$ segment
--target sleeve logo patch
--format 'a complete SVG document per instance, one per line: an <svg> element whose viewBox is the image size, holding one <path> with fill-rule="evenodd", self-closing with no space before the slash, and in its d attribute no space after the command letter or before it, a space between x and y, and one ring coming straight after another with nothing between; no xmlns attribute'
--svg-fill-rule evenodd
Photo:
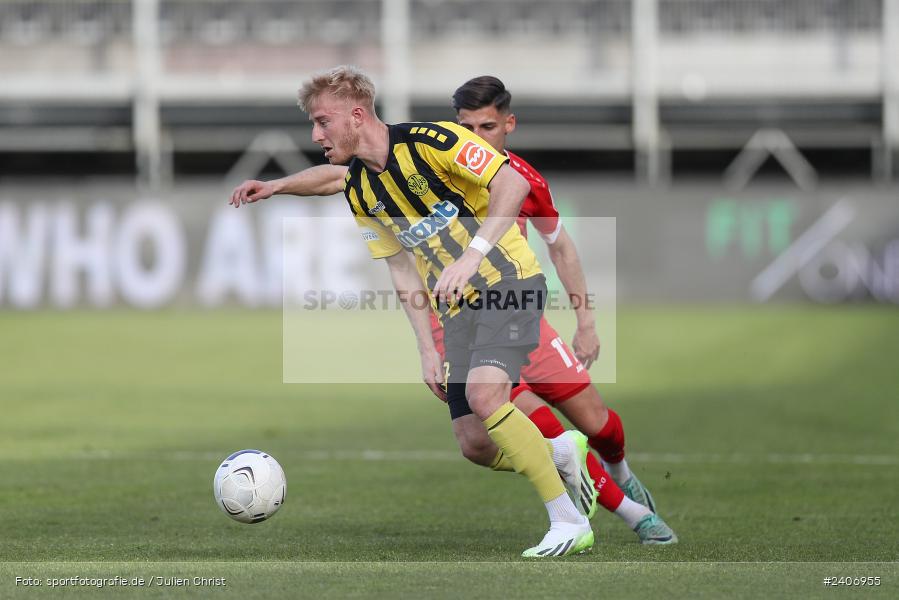
<svg viewBox="0 0 899 600"><path fill-rule="evenodd" d="M477 175L481 175L488 164L494 159L495 153L471 141L466 141L458 153L455 158L455 162L465 167L470 171Z"/></svg>

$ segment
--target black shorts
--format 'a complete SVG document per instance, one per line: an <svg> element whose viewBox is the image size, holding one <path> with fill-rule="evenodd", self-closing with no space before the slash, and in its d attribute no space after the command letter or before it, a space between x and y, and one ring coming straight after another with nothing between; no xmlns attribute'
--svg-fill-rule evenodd
<svg viewBox="0 0 899 600"><path fill-rule="evenodd" d="M444 370L447 400L452 420L472 413L467 401L465 384L470 370L482 366L494 366L504 370L515 387L519 383L521 367L529 363L528 355L538 346L540 321L547 298L547 290L543 274L525 279L499 283L482 292L474 303L464 305L458 314L444 320L445 363Z"/></svg>

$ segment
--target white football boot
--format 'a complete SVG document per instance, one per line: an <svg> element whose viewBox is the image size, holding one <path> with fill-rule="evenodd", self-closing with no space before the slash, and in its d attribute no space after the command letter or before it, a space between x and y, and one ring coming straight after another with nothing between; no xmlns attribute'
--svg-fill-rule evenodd
<svg viewBox="0 0 899 600"><path fill-rule="evenodd" d="M531 558L541 558L558 557L587 552L594 545L594 534L588 520L585 516L580 524L575 524L564 522L554 522L540 543L535 546L524 551L521 556Z"/></svg>

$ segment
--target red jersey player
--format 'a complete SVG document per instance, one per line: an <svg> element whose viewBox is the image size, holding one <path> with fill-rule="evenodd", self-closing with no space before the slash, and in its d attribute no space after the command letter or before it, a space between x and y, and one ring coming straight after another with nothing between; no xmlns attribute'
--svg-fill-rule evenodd
<svg viewBox="0 0 899 600"><path fill-rule="evenodd" d="M598 503L621 518L637 533L643 544L671 544L677 541L676 535L655 512L655 507L650 493L630 470L624 456L624 434L621 420L615 412L605 406L586 371L599 355L599 345L594 319L587 302L586 282L574 243L565 230L546 181L533 167L505 148L506 136L515 130L516 120L510 109L511 96L499 79L488 75L470 80L454 91L453 102L459 124L474 132L509 157L511 166L528 180L531 186L530 193L523 203L518 221L523 233L527 233L526 223L529 219L548 246L550 257L576 312L578 327L570 349L544 317L540 324L540 344L529 356L530 363L521 369L522 383L511 391L513 401L537 426L546 439L563 434L564 426L541 399L559 410L589 438L589 443L600 455L602 464L590 453L587 465L599 493ZM496 448L486 435L481 435L461 417L453 421L454 429L465 457L476 463L490 467L497 454ZM436 317L432 314L432 329L438 349L442 352L442 331Z"/></svg>

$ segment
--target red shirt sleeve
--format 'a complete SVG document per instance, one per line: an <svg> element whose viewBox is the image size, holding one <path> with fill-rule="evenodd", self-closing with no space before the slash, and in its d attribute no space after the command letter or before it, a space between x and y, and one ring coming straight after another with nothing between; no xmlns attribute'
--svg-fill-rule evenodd
<svg viewBox="0 0 899 600"><path fill-rule="evenodd" d="M531 190L522 207L522 216L526 216L547 243L553 244L558 236L561 226L560 216L555 206L551 192L545 179L530 165L518 156L509 152L510 164L529 182Z"/></svg>
<svg viewBox="0 0 899 600"><path fill-rule="evenodd" d="M561 223L560 216L554 204L551 192L544 179L539 181L531 181L531 196L533 200L533 212L530 219L534 226L544 239L549 243L553 243L558 235Z"/></svg>

